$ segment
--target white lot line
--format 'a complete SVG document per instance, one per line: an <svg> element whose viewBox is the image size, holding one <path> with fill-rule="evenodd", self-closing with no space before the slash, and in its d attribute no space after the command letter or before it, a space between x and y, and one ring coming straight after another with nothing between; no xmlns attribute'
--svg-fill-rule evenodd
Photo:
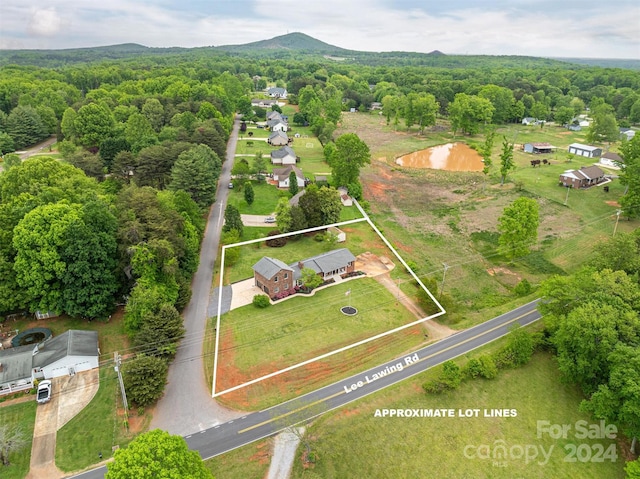
<svg viewBox="0 0 640 479"><path fill-rule="evenodd" d="M354 343L293 365L216 393L217 372L222 301L222 295L218 295L218 301L214 363L212 387L212 397L216 397L248 386L314 362L353 348L408 328L431 319L438 317L446 313L443 307L412 270L389 242L382 234L356 200L354 199L354 203L364 218L361 218L347 221L278 235L268 238L274 239L316 231L333 226L339 227L344 225L367 221L372 228L416 281L441 311L432 315ZM219 290L222 291L224 266L226 249L265 241L263 238L227 245L223 245L221 256L221 269Z"/></svg>

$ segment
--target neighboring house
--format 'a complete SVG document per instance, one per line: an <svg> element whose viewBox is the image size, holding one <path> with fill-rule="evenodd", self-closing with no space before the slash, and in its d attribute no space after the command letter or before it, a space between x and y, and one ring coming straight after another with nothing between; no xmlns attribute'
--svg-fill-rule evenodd
<svg viewBox="0 0 640 479"><path fill-rule="evenodd" d="M344 275L355 271L355 257L347 248L341 248L288 265L278 259L267 257L263 257L253 266L255 285L268 295L273 296L300 284L301 272L303 268L309 268L315 271L325 281L336 275Z"/></svg>
<svg viewBox="0 0 640 479"><path fill-rule="evenodd" d="M591 158L599 158L602 154L602 149L598 147L577 143L574 143L568 146L568 152L576 155Z"/></svg>
<svg viewBox="0 0 640 479"><path fill-rule="evenodd" d="M251 105L253 106L257 106L263 108L270 108L274 105L278 105L278 101L273 99L252 99L251 101Z"/></svg>
<svg viewBox="0 0 640 479"><path fill-rule="evenodd" d="M277 87L267 88L267 93L270 97L275 98L279 98L286 99L287 97L287 90L284 88Z"/></svg>
<svg viewBox="0 0 640 479"><path fill-rule="evenodd" d="M536 118L530 117L526 117L522 119L522 124L525 125L534 125L538 121Z"/></svg>
<svg viewBox="0 0 640 479"><path fill-rule="evenodd" d="M272 120L279 120L284 121L284 117L277 111L273 110L268 112L267 111L266 118L267 121Z"/></svg>
<svg viewBox="0 0 640 479"><path fill-rule="evenodd" d="M624 164L624 160L617 154L609 151L602 154L599 161L600 164L607 167L620 168Z"/></svg>
<svg viewBox="0 0 640 479"><path fill-rule="evenodd" d="M604 172L596 166L590 166L586 167L582 167L578 170L568 170L561 174L560 173L559 181L562 186L576 188L584 188L598 184L604 181Z"/></svg>
<svg viewBox="0 0 640 479"><path fill-rule="evenodd" d="M277 146L281 146L288 145L289 141L288 137L285 132L280 131L272 132L267 141L270 145Z"/></svg>
<svg viewBox="0 0 640 479"><path fill-rule="evenodd" d="M528 153L537 154L550 154L557 148L548 143L526 143L524 146L524 152Z"/></svg>
<svg viewBox="0 0 640 479"><path fill-rule="evenodd" d="M629 141L634 137L636 132L633 130L629 128L621 128L619 129L621 138L625 138Z"/></svg>
<svg viewBox="0 0 640 479"><path fill-rule="evenodd" d="M36 345L29 345L0 350L0 395L31 388L35 380L48 379L77 373L99 367L98 333L94 331L70 330Z"/></svg>
<svg viewBox="0 0 640 479"><path fill-rule="evenodd" d="M274 132L277 131L287 132L288 130L288 124L283 121L283 120L278 119L275 119L271 120L267 120L266 124L270 131Z"/></svg>
<svg viewBox="0 0 640 479"><path fill-rule="evenodd" d="M288 165L282 168L278 168L273 170L273 177L274 181L277 181L279 188L289 188L289 177L291 172L294 171L296 175L298 187L303 189L305 186L305 178L302 171L294 165Z"/></svg>
<svg viewBox="0 0 640 479"><path fill-rule="evenodd" d="M290 146L284 146L279 149L275 150L270 153L271 159L271 164L288 165L295 165L298 159L294 151Z"/></svg>
<svg viewBox="0 0 640 479"><path fill-rule="evenodd" d="M570 123L572 124L565 125L568 130L573 131L581 131L582 127L578 124Z"/></svg>
<svg viewBox="0 0 640 479"><path fill-rule="evenodd" d="M372 102L369 109L372 111L377 110L382 110L383 108L382 103L380 102Z"/></svg>

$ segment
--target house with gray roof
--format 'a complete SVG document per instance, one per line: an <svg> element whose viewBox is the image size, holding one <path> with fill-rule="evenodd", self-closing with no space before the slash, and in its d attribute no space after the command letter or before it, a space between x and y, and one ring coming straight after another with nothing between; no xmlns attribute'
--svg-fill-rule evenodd
<svg viewBox="0 0 640 479"><path fill-rule="evenodd" d="M600 183L605 180L603 171L596 166L583 167L578 170L568 170L559 175L559 182L562 186L576 188L584 188L599 184Z"/></svg>
<svg viewBox="0 0 640 479"><path fill-rule="evenodd" d="M94 331L70 330L35 345L29 345L0 350L0 395L31 388L35 380L47 379L74 374L99 367L98 333Z"/></svg>
<svg viewBox="0 0 640 479"><path fill-rule="evenodd" d="M277 146L281 146L288 145L289 141L288 137L285 132L279 131L275 131L270 134L267 141L270 145Z"/></svg>
<svg viewBox="0 0 640 479"><path fill-rule="evenodd" d="M327 280L336 275L342 276L355 271L355 257L347 248L341 248L296 262L289 265L275 258L263 257L253 266L255 285L271 297L300 285L301 273L303 268L309 268L316 272L323 280Z"/></svg>
<svg viewBox="0 0 640 479"><path fill-rule="evenodd" d="M288 130L288 124L282 120L280 119L274 119L270 120L267 120L266 124L270 131L280 131L287 132Z"/></svg>
<svg viewBox="0 0 640 479"><path fill-rule="evenodd" d="M286 99L287 97L287 92L286 88L277 87L267 88L267 93L270 97L275 98L281 98Z"/></svg>
<svg viewBox="0 0 640 479"><path fill-rule="evenodd" d="M289 188L290 176L291 172L295 172L297 184L299 188L304 188L306 185L306 181L302 170L293 165L287 165L281 168L274 168L272 174L273 172L273 180L276 181L279 188Z"/></svg>
<svg viewBox="0 0 640 479"><path fill-rule="evenodd" d="M284 146L279 149L272 151L270 154L272 164L287 165L295 165L298 159L294 151L290 146Z"/></svg>

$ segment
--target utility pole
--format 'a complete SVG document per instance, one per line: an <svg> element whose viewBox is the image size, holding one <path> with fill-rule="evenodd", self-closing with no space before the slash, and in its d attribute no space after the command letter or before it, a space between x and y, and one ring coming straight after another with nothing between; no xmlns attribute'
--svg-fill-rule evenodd
<svg viewBox="0 0 640 479"><path fill-rule="evenodd" d="M619 208L616 212L616 220L612 236L615 236L617 229L618 224L620 215L621 214L621 210Z"/></svg>
<svg viewBox="0 0 640 479"><path fill-rule="evenodd" d="M449 266L445 263L443 263L444 271L443 269L443 274L442 283L439 295L439 299L440 299L444 290L445 283L446 273L449 268Z"/></svg>
<svg viewBox="0 0 640 479"><path fill-rule="evenodd" d="M124 385L121 372L121 357L118 352L114 352L114 368L117 373L118 378L120 386L123 403L125 416L125 419L128 423L128 410L129 408Z"/></svg>

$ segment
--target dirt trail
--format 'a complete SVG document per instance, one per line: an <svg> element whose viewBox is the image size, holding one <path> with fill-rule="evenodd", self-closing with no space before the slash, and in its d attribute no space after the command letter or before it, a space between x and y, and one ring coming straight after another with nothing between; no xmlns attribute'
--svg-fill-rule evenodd
<svg viewBox="0 0 640 479"><path fill-rule="evenodd" d="M374 279L384 286L389 291L393 293L397 298L416 318L421 319L429 315L408 296L398 288L398 286L392 279L388 273L375 276ZM438 323L434 320L430 320L423 323L423 327L427 330L430 340L439 340L458 332L444 325Z"/></svg>

